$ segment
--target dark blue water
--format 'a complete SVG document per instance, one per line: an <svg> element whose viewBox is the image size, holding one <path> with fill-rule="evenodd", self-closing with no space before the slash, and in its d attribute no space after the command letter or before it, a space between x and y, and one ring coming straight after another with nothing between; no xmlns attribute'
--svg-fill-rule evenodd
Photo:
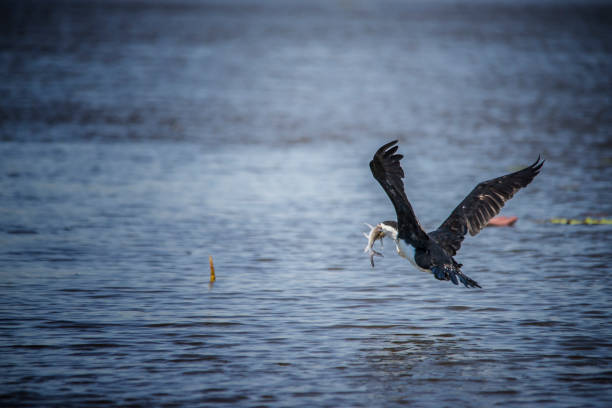
<svg viewBox="0 0 612 408"><path fill-rule="evenodd" d="M0 34L0 275L0 401L3 406L421 406L604 407L612 405L611 226L555 225L549 218L612 217L612 8L604 3L456 1L418 2L213 2L161 1L52 1L2 2ZM457 259L483 289L470 291L422 274L396 255L389 241L373 270L364 251L363 224L394 218L393 207L370 174L368 162L377 147L399 137L408 195L425 229L434 229L477 182L520 168L542 154L547 161L541 174L505 206L502 214L520 217L513 228L489 228L465 240ZM217 281L210 287L208 256L214 257Z"/></svg>

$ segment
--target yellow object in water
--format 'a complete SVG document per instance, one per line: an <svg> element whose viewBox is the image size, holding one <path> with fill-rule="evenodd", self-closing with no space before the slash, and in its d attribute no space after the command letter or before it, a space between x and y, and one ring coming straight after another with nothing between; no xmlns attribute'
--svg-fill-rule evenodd
<svg viewBox="0 0 612 408"><path fill-rule="evenodd" d="M210 282L214 282L216 279L212 256L209 256L210 272Z"/></svg>
<svg viewBox="0 0 612 408"><path fill-rule="evenodd" d="M583 224L592 225L612 225L612 219L600 218L602 219L596 219L588 217L583 220L576 219L556 218L550 219L550 222L554 224L560 224L579 225Z"/></svg>

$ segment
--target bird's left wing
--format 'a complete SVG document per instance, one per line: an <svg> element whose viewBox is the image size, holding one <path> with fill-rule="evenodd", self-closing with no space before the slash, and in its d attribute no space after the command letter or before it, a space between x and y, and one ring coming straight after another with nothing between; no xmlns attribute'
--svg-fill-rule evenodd
<svg viewBox="0 0 612 408"><path fill-rule="evenodd" d="M430 236L436 240L450 255L454 256L459 249L466 233L474 236L487 225L488 221L499 213L506 201L510 200L518 190L528 185L539 173L544 161L539 157L532 165L513 173L479 183L453 211L449 217L444 221L436 231L430 232Z"/></svg>
<svg viewBox="0 0 612 408"><path fill-rule="evenodd" d="M375 154L370 164L370 168L374 177L380 184L389 197L395 207L398 223L398 237L405 239L411 243L414 247L425 247L429 238L421 227L405 194L403 183L404 172L400 165L400 160L404 157L396 152L399 146L396 146L397 140L395 140L382 146Z"/></svg>

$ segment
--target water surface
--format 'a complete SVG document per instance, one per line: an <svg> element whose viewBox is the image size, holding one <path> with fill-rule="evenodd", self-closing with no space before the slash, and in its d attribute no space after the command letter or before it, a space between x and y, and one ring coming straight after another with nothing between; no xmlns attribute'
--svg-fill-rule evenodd
<svg viewBox="0 0 612 408"><path fill-rule="evenodd" d="M10 79L0 83L0 254L0 399L5 406L442 406L609 406L612 402L610 226L554 225L545 221L552 217L610 217L612 198L610 7L596 4L453 2L316 3L100 2L33 2L6 3L0 57ZM541 153L547 161L540 176L506 205L502 214L520 217L514 228L490 228L466 239L458 256L465 272L484 287L472 291L422 274L396 255L388 241L374 270L364 253L363 223L394 219L392 206L369 172L368 163L377 146L399 137L407 193L424 227L434 230L477 182L529 165ZM210 287L208 255L213 255L218 280Z"/></svg>

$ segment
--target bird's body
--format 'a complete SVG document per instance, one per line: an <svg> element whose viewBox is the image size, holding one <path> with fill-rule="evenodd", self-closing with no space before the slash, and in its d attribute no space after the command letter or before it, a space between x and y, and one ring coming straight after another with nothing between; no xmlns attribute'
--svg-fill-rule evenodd
<svg viewBox="0 0 612 408"><path fill-rule="evenodd" d="M423 272L427 272L431 273L431 268L430 270L426 265L430 263L421 258L423 254L419 253L419 263L417 263L417 249L408 244L403 240L395 240L396 244L398 255L408 260L414 267Z"/></svg>
<svg viewBox="0 0 612 408"><path fill-rule="evenodd" d="M456 284L461 281L466 287L481 287L478 283L461 272L461 265L454 258L466 234L475 235L484 227L491 218L498 214L505 202L511 198L519 189L528 185L539 172L543 164L539 157L534 164L519 171L480 183L453 211L437 230L426 233L421 227L405 194L402 180L404 174L399 162L403 156L395 153L398 148L393 141L382 146L376 153L369 166L375 178L381 185L393 203L397 216L397 221L385 221L371 228L370 234L365 234L369 241L366 250L370 252L371 262L374 267L373 256L381 254L373 250L372 245L377 240L389 235L395 242L399 255L409 260L417 269L432 273L437 280L449 280Z"/></svg>

